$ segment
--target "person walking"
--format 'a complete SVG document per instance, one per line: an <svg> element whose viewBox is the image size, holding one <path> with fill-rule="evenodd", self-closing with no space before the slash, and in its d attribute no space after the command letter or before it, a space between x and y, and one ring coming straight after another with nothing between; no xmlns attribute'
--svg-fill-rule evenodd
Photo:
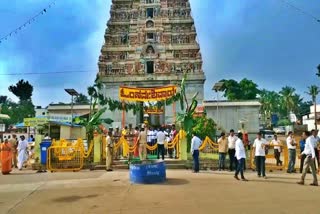
<svg viewBox="0 0 320 214"><path fill-rule="evenodd" d="M157 143L158 147L157 156L158 160L160 157L160 153L163 161L164 159L165 150L164 145L166 137L165 133L163 132L163 128L159 128L161 129L157 132Z"/></svg>
<svg viewBox="0 0 320 214"><path fill-rule="evenodd" d="M300 151L300 155L301 153L300 158L300 173L302 173L303 169L304 161L306 156L303 154L302 153L304 150L306 141L305 136L306 135L302 135L301 138L300 143L299 141Z"/></svg>
<svg viewBox="0 0 320 214"><path fill-rule="evenodd" d="M228 141L226 137L224 132L222 132L220 138L218 139L219 151L219 171L224 170L225 170L225 162L226 154L228 150Z"/></svg>
<svg viewBox="0 0 320 214"><path fill-rule="evenodd" d="M5 139L3 143L1 143L0 148L0 152L1 168L2 174L5 175L9 174L12 170L12 159L13 151L12 146L8 139Z"/></svg>
<svg viewBox="0 0 320 214"><path fill-rule="evenodd" d="M16 135L14 134L13 134L11 139L9 135L9 143L11 144L12 150L12 162L13 166L11 166L17 168L17 144Z"/></svg>
<svg viewBox="0 0 320 214"><path fill-rule="evenodd" d="M319 158L318 147L319 139L318 134L318 130L312 130L311 133L310 140L311 138L311 143L313 144L315 152L315 162L316 162L315 167L317 170L317 165L319 169Z"/></svg>
<svg viewBox="0 0 320 214"><path fill-rule="evenodd" d="M147 152L147 147L146 149L147 141L147 130L145 130L145 125L143 124L140 132L138 137L139 153L140 160L142 161L146 160Z"/></svg>
<svg viewBox="0 0 320 214"><path fill-rule="evenodd" d="M267 142L262 136L261 132L259 132L258 134L257 132L257 137L254 142L253 147L255 150L255 154L257 173L258 177L259 177L263 176L266 180L265 165L265 159L266 161L265 154L265 149L268 144Z"/></svg>
<svg viewBox="0 0 320 214"><path fill-rule="evenodd" d="M113 171L112 168L113 152L113 146L112 135L112 131L109 130L107 135L106 138L106 171Z"/></svg>
<svg viewBox="0 0 320 214"><path fill-rule="evenodd" d="M242 133L238 133L238 137L235 143L235 156L238 162L234 177L236 180L240 180L238 176L240 172L242 182L243 181L248 181L244 176L244 166L246 157L246 153L244 145L242 139Z"/></svg>
<svg viewBox="0 0 320 214"><path fill-rule="evenodd" d="M277 135L274 135L274 139L271 142L274 147L274 156L276 160L276 165L278 166L282 166L282 161L280 160L280 156L282 151L281 146L281 142L282 141L278 140Z"/></svg>
<svg viewBox="0 0 320 214"><path fill-rule="evenodd" d="M296 145L297 145L293 136L293 132L291 131L289 131L288 136L286 140L287 146L289 153L289 157L288 168L287 173L294 173L296 172L295 168L296 156Z"/></svg>
<svg viewBox="0 0 320 214"><path fill-rule="evenodd" d="M304 185L305 179L307 172L311 166L311 169L313 177L313 183L309 184L312 186L318 186L318 182L317 177L315 166L315 154L314 145L310 136L310 132L306 131L302 134L305 135L306 141L305 147L304 150L299 156L304 155L306 155L306 157L304 161L303 172L301 178L302 179L298 182L297 183L301 185Z"/></svg>
<svg viewBox="0 0 320 214"><path fill-rule="evenodd" d="M228 137L228 147L229 163L230 163L229 166L229 170L232 171L234 170L233 165L235 165L235 169L237 169L237 164L238 162L236 158L235 157L235 143L237 139L237 135L236 137L233 129L231 129Z"/></svg>
<svg viewBox="0 0 320 214"><path fill-rule="evenodd" d="M199 137L198 138L194 132L192 133L191 148L191 153L193 157L193 171L194 173L198 173L199 171L199 147L201 146L202 142Z"/></svg>
<svg viewBox="0 0 320 214"><path fill-rule="evenodd" d="M21 170L22 170L23 165L24 163L27 159L27 151L28 143L26 139L25 140L25 136L22 135L20 138L21 140L19 141L17 149L18 153L18 169Z"/></svg>

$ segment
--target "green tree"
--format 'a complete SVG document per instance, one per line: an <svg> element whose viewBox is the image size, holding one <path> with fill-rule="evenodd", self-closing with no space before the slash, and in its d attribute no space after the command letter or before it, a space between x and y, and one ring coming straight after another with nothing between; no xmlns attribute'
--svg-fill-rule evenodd
<svg viewBox="0 0 320 214"><path fill-rule="evenodd" d="M295 102L294 100L295 90L294 88L287 86L286 86L282 88L282 89L279 93L281 96L281 102L282 106L284 109L286 113L286 116L289 116L289 113L294 110Z"/></svg>
<svg viewBox="0 0 320 214"><path fill-rule="evenodd" d="M209 137L213 140L215 139L216 135L216 124L213 119L209 118L206 117L206 116L202 116L194 119L195 124L196 124L193 129L193 131L197 133L197 137L198 135L203 141L207 135Z"/></svg>
<svg viewBox="0 0 320 214"><path fill-rule="evenodd" d="M219 81L224 83L221 90L224 91L224 95L227 99L232 101L237 100L251 100L256 99L259 92L258 85L251 80L245 78L238 82L232 79L228 80L220 80L222 81Z"/></svg>
<svg viewBox="0 0 320 214"><path fill-rule="evenodd" d="M317 120L316 111L317 113L316 104L316 98L320 91L319 87L315 85L312 85L308 87L308 91L307 94L311 96L313 104L314 104L314 111L315 115L314 120L315 128L317 131Z"/></svg>
<svg viewBox="0 0 320 214"><path fill-rule="evenodd" d="M277 92L271 91L269 91L265 89L264 89L260 91L259 96L260 97L259 100L261 104L260 113L262 116L264 122L269 126L271 126L271 115L273 114L277 114L279 111L279 106L280 96Z"/></svg>
<svg viewBox="0 0 320 214"><path fill-rule="evenodd" d="M8 88L10 92L11 92L16 96L18 97L20 101L24 101L31 100L32 95L33 91L33 87L28 81L24 81L23 79L17 82L16 85L12 85Z"/></svg>
<svg viewBox="0 0 320 214"><path fill-rule="evenodd" d="M77 96L75 97L74 98L74 103L77 104L89 104L90 102L87 96L81 93Z"/></svg>
<svg viewBox="0 0 320 214"><path fill-rule="evenodd" d="M320 63L317 68L317 69L318 70L316 74L319 78L320 76Z"/></svg>

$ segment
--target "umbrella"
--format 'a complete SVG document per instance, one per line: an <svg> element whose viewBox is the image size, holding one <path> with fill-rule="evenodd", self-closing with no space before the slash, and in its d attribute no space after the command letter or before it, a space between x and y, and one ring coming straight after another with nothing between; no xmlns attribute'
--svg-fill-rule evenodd
<svg viewBox="0 0 320 214"><path fill-rule="evenodd" d="M8 115L4 114L0 114L0 119L10 119L10 117Z"/></svg>

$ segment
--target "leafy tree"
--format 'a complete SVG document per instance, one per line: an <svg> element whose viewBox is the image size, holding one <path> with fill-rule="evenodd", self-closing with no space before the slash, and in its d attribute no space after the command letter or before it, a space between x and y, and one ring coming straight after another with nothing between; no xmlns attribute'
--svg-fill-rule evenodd
<svg viewBox="0 0 320 214"><path fill-rule="evenodd" d="M14 95L18 97L20 101L24 101L31 100L32 95L33 91L33 87L28 81L20 80L15 84L17 85L13 85L9 86L8 90L14 94Z"/></svg>
<svg viewBox="0 0 320 214"><path fill-rule="evenodd" d="M294 97L295 93L295 89L291 87L287 86L286 86L282 88L282 90L278 93L282 96L281 103L283 108L284 106L285 113L286 111L287 116L289 116L289 113L294 110L295 102Z"/></svg>
<svg viewBox="0 0 320 214"><path fill-rule="evenodd" d="M241 100L252 100L257 98L257 96L259 93L258 85L251 80L244 78L239 83L239 84L241 91Z"/></svg>
<svg viewBox="0 0 320 214"><path fill-rule="evenodd" d="M216 135L216 124L213 119L209 118L205 117L207 116L202 116L194 119L194 123L196 124L193 129L194 133L195 131L199 137L203 140L204 140L206 136L210 137L213 141L215 139Z"/></svg>
<svg viewBox="0 0 320 214"><path fill-rule="evenodd" d="M307 94L311 96L313 104L314 104L314 111L315 115L314 120L315 128L317 131L317 122L316 111L317 113L316 106L316 98L320 91L319 87L315 85L312 85L308 87L308 91Z"/></svg>
<svg viewBox="0 0 320 214"><path fill-rule="evenodd" d="M320 63L317 68L317 69L318 70L316 74L319 78L320 76Z"/></svg>
<svg viewBox="0 0 320 214"><path fill-rule="evenodd" d="M77 104L89 104L90 102L87 96L81 93L79 95L74 98L74 103Z"/></svg>
<svg viewBox="0 0 320 214"><path fill-rule="evenodd" d="M271 91L269 91L265 89L264 89L260 91L259 96L260 96L259 100L261 104L260 112L266 124L267 122L270 127L271 125L271 115L279 112L279 106L280 96L277 92Z"/></svg>
<svg viewBox="0 0 320 214"><path fill-rule="evenodd" d="M3 104L7 102L8 100L7 96L4 96L0 95L0 104Z"/></svg>
<svg viewBox="0 0 320 214"><path fill-rule="evenodd" d="M224 83L221 90L224 91L224 96L229 100L249 100L256 99L259 92L258 85L251 80L245 78L238 82L232 79L228 80L220 80L222 81L219 81Z"/></svg>

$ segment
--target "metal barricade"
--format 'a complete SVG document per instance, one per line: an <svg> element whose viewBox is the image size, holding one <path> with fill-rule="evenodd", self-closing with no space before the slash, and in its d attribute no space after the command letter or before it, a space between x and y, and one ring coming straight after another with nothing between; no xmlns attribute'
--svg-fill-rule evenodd
<svg viewBox="0 0 320 214"><path fill-rule="evenodd" d="M208 137L206 137L203 142L200 148L199 147L200 153L200 158L205 159L218 159L219 149L219 144L213 141Z"/></svg>
<svg viewBox="0 0 320 214"><path fill-rule="evenodd" d="M47 150L47 169L52 172L59 171L78 171L82 169L83 167L84 158L86 158L91 151L92 149L92 145L89 149L88 152L85 152L82 140L80 139L77 143L72 145L67 145L70 144L66 141L62 140L61 139L60 146L58 142L55 142L54 146L49 147Z"/></svg>
<svg viewBox="0 0 320 214"><path fill-rule="evenodd" d="M282 145L268 145L266 151L266 160L265 162L266 170L284 170L287 168L288 164L288 149ZM250 166L252 169L256 169L255 150L253 147L250 152ZM277 161L274 149L274 147L280 147L280 151L281 150L279 158L280 162Z"/></svg>

